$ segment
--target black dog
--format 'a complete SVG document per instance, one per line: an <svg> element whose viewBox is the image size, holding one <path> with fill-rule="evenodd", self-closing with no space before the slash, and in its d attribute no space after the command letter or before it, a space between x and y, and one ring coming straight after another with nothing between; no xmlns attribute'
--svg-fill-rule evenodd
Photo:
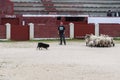
<svg viewBox="0 0 120 80"><path fill-rule="evenodd" d="M45 43L39 42L37 46L37 48L42 49L43 48L48 49L49 46L50 45Z"/></svg>

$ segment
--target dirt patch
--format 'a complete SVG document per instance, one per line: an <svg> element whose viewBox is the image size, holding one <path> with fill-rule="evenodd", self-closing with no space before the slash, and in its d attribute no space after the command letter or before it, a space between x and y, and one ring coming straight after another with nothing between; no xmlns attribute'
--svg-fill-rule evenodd
<svg viewBox="0 0 120 80"><path fill-rule="evenodd" d="M56 42L50 42L50 47L48 50L44 49L42 50L38 50L36 49L37 43L35 42L19 42L11 43L3 42L5 43L0 43L0 80L119 80L120 78L119 76L120 72L120 63L119 65L120 59L120 49L119 51L120 44L116 44L116 46L115 47L105 48L94 48L86 47L84 42L68 42L67 45L58 45L58 43Z"/></svg>

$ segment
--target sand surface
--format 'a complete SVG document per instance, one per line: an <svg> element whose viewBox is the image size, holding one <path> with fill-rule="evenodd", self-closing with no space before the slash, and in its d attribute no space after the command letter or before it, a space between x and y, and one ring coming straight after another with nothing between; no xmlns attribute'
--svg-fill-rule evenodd
<svg viewBox="0 0 120 80"><path fill-rule="evenodd" d="M50 47L47 51L46 49L40 50L36 49L37 43L38 42L0 42L0 80L120 80L120 44L116 44L116 46L115 47L105 48L94 48L86 47L84 42L71 42L71 41L66 44L68 45L58 45L58 42L46 42L50 44Z"/></svg>

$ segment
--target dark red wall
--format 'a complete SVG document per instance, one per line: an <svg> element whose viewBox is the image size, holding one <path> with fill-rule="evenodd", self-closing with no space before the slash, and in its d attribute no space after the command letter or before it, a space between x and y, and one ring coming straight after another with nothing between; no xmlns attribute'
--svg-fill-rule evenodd
<svg viewBox="0 0 120 80"><path fill-rule="evenodd" d="M23 17L24 22L25 20L26 26L28 23L32 23L40 25L45 25L43 24L50 25L51 24L52 25L56 24L56 18L54 17Z"/></svg>
<svg viewBox="0 0 120 80"><path fill-rule="evenodd" d="M34 31L35 29L34 36L36 38L58 38L59 37L58 34L58 26L60 25L54 24L55 25L48 24L50 25L43 24L45 25L35 25ZM68 37L69 37L69 25L65 24L64 25L66 30L65 31L65 36Z"/></svg>
<svg viewBox="0 0 120 80"><path fill-rule="evenodd" d="M11 40L22 41L29 40L29 26L24 26L14 25L12 26L11 27Z"/></svg>
<svg viewBox="0 0 120 80"><path fill-rule="evenodd" d="M34 23L35 25L34 31L35 29L34 36L36 38L57 38L59 37L58 33L58 29L57 31L59 25L61 21L63 22L66 29L65 32L65 36L69 38L70 32L70 28L69 23L70 25L71 21L65 21L65 17L62 17L61 20L57 20L57 17L24 17L23 20L25 21L26 25L29 23ZM87 24L86 20L87 21L86 19L85 21L77 22L73 21L71 22L75 24L75 38L83 38L85 35L91 33L89 34L93 33L94 35L94 25L92 24Z"/></svg>
<svg viewBox="0 0 120 80"><path fill-rule="evenodd" d="M29 23L34 23L35 24L34 31L35 29L34 33L34 37L37 38L58 38L59 37L58 34L58 30L57 30L60 23L60 21L58 21L56 17L31 17L27 18L23 18L24 22L25 20L26 25ZM64 25L66 29L65 32L66 33L65 36L68 37L69 37L69 23L64 22Z"/></svg>
<svg viewBox="0 0 120 80"><path fill-rule="evenodd" d="M120 24L100 24L100 34L104 34L114 37L120 37Z"/></svg>
<svg viewBox="0 0 120 80"><path fill-rule="evenodd" d="M74 37L77 38L84 38L86 34L95 34L94 31L95 33L95 29L94 24L85 24L75 23L74 33Z"/></svg>
<svg viewBox="0 0 120 80"><path fill-rule="evenodd" d="M3 18L2 17L1 22L3 25L7 23L10 23L12 25L19 25L19 18Z"/></svg>
<svg viewBox="0 0 120 80"><path fill-rule="evenodd" d="M1 15L0 16L0 25L5 25L6 23L10 23L12 25L22 25L22 15L11 15L7 14L3 14Z"/></svg>
<svg viewBox="0 0 120 80"><path fill-rule="evenodd" d="M35 25L34 30L34 37L37 38L56 38L57 36L57 27L54 25L48 25L44 24L46 25Z"/></svg>
<svg viewBox="0 0 120 80"><path fill-rule="evenodd" d="M55 17L32 17L26 18L16 17L16 19L11 18L9 19L3 17L5 16L2 16L1 19L3 21L1 21L3 25L0 25L0 39L5 39L6 37L6 28L4 24L8 22L10 22L12 24L11 29L11 40L29 40L29 28L28 23L33 23L35 24L34 31L34 38L56 38L60 37L58 35L58 30L57 30L61 20L57 20L57 18ZM74 23L74 34L75 38L85 38L83 37L87 34L95 34L95 25L93 24L87 24L86 22L72 22L73 23ZM120 24L100 24L100 34L104 34L114 37L120 37ZM71 22L67 21L64 20L64 17L62 20L66 29L65 32L66 34L64 35L68 38L69 38L70 32L70 27L69 25ZM23 26L21 24L22 20L26 22L24 23L27 25Z"/></svg>
<svg viewBox="0 0 120 80"><path fill-rule="evenodd" d="M6 39L6 27L4 25L0 25L0 39Z"/></svg>

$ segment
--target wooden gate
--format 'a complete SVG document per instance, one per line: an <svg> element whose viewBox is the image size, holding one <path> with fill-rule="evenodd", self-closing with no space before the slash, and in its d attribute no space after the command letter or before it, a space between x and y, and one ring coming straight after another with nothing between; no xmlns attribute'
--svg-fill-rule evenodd
<svg viewBox="0 0 120 80"><path fill-rule="evenodd" d="M24 41L29 40L29 26L23 26L13 25L15 26L11 26L11 40L20 41Z"/></svg>

